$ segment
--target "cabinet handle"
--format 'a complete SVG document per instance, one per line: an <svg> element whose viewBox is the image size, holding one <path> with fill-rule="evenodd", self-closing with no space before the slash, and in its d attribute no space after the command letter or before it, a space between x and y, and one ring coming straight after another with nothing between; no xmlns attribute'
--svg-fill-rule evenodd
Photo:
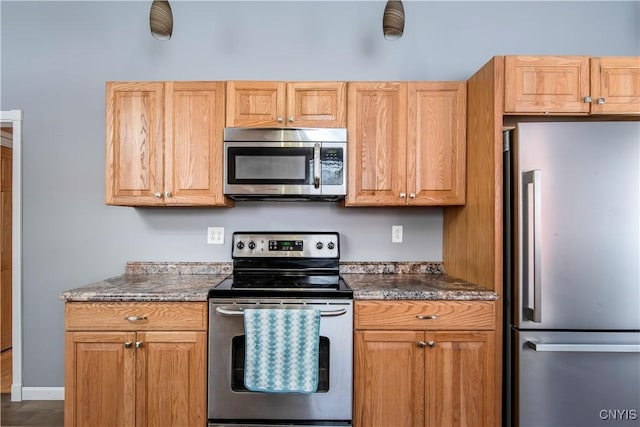
<svg viewBox="0 0 640 427"><path fill-rule="evenodd" d="M599 98L596 100L596 104L598 105L602 105L605 104L605 98Z"/></svg>
<svg viewBox="0 0 640 427"><path fill-rule="evenodd" d="M135 344L136 349L137 348L141 348L143 347L143 343L141 341L137 341Z"/></svg>
<svg viewBox="0 0 640 427"><path fill-rule="evenodd" d="M155 192L157 193L154 193L154 197L159 198L163 197L161 196L163 195L159 192Z"/></svg>
<svg viewBox="0 0 640 427"><path fill-rule="evenodd" d="M402 192L401 192L399 197L402 198L406 198L406 193Z"/></svg>
<svg viewBox="0 0 640 427"><path fill-rule="evenodd" d="M423 341L419 341L417 344L417 346L421 348L425 348L427 344Z"/></svg>
<svg viewBox="0 0 640 427"><path fill-rule="evenodd" d="M435 315L416 315L416 318L420 320L433 320L437 319L437 316Z"/></svg>
<svg viewBox="0 0 640 427"><path fill-rule="evenodd" d="M435 341L428 341L427 344L430 348L436 347L434 346L436 345Z"/></svg>
<svg viewBox="0 0 640 427"><path fill-rule="evenodd" d="M412 192L413 193L410 193L409 197L413 199L414 198L416 197L416 194Z"/></svg>
<svg viewBox="0 0 640 427"><path fill-rule="evenodd" d="M294 122L294 116L289 116L289 117L288 121L290 122Z"/></svg>
<svg viewBox="0 0 640 427"><path fill-rule="evenodd" d="M583 99L583 103L591 103L592 101L592 97L590 96L585 96Z"/></svg>
<svg viewBox="0 0 640 427"><path fill-rule="evenodd" d="M124 317L125 320L132 322L138 321L147 320L147 317L145 316L127 316L129 317Z"/></svg>
<svg viewBox="0 0 640 427"><path fill-rule="evenodd" d="M167 191L167 192L164 193L164 195L167 199L168 198L172 197L172 193Z"/></svg>
<svg viewBox="0 0 640 427"><path fill-rule="evenodd" d="M128 349L128 348L132 348L132 342L125 342L124 345L124 347Z"/></svg>
<svg viewBox="0 0 640 427"><path fill-rule="evenodd" d="M283 118L282 116L278 116L277 118L277 122L281 123L283 122Z"/></svg>

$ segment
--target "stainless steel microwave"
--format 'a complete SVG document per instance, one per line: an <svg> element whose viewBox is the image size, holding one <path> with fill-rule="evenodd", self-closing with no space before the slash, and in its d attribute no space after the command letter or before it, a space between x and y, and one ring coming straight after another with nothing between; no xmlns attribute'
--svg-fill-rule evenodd
<svg viewBox="0 0 640 427"><path fill-rule="evenodd" d="M346 195L347 157L347 132L345 128L225 128L224 133L224 194L237 200L340 200Z"/></svg>

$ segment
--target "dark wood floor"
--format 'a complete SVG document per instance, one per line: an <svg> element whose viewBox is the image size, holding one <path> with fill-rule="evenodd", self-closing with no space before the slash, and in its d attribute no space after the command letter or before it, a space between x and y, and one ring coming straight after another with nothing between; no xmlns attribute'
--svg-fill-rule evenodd
<svg viewBox="0 0 640 427"><path fill-rule="evenodd" d="M11 349L2 352L0 359L1 371L0 389L1 393L0 426L5 427L17 426L44 427L63 427L63 415L64 402L60 400L11 402L10 396L12 355Z"/></svg>
<svg viewBox="0 0 640 427"><path fill-rule="evenodd" d="M64 412L63 410L64 402L60 400L34 401L11 402L9 394L1 393L1 401L0 424L3 427L17 426L44 427L62 427L64 423Z"/></svg>

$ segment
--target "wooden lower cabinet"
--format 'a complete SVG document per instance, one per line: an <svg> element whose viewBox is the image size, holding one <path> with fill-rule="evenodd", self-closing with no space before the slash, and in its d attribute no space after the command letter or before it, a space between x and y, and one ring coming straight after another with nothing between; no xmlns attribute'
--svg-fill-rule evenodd
<svg viewBox="0 0 640 427"><path fill-rule="evenodd" d="M371 306L359 311L356 302L356 327L354 343L355 360L354 365L354 425L358 427L456 427L488 427L496 425L495 415L495 367L494 360L495 332L491 330L446 330L446 324L442 324L443 330L380 330L358 329L359 319L364 326L368 321L361 314L370 310ZM402 308L402 303L392 303L390 311L407 314L408 329L416 329L412 309ZM455 318L455 312L471 312L474 303L454 304L451 316ZM430 313L429 305L425 304L425 313ZM439 303L438 310L443 311L443 303ZM384 310L384 302L379 305Z"/></svg>
<svg viewBox="0 0 640 427"><path fill-rule="evenodd" d="M425 378L425 352L415 344L423 338L424 333L409 331L356 331L354 346L355 359L354 368L355 399L354 424L361 427L414 426L424 426L425 398L424 382Z"/></svg>
<svg viewBox="0 0 640 427"><path fill-rule="evenodd" d="M88 331L73 331L82 327L79 322L92 306L100 307L100 303L72 303L78 311L67 309L66 355L65 360L65 426L206 426L206 330L144 330L145 325L139 325L142 330L120 331L126 327L126 320L120 315L122 306L136 313L136 303L124 303L115 310L114 321L123 325L112 325L115 330L108 332L109 321L104 325L105 331L96 331L94 321L87 322ZM144 303L138 312L170 315L172 307L171 303ZM197 303L178 303L172 317L180 319L181 309ZM185 319L185 329L193 328L194 320ZM98 317L104 317L107 310L98 310ZM154 320L144 316L148 318L141 323L153 324ZM159 312L154 306L163 307Z"/></svg>
<svg viewBox="0 0 640 427"><path fill-rule="evenodd" d="M426 362L425 379L426 426L433 427L476 426L480 427L496 425L494 419L495 394L494 389L494 364L493 360L494 350L494 332L439 332L426 335L426 343L433 343L433 347L426 347Z"/></svg>

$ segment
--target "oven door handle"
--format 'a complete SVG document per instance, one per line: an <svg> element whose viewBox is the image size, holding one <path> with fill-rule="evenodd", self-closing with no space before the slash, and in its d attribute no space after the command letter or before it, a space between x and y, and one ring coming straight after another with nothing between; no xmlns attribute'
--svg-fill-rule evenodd
<svg viewBox="0 0 640 427"><path fill-rule="evenodd" d="M234 308L220 307L216 307L216 312L222 315L229 316L243 316L244 312L243 308ZM330 310L319 310L322 317L335 317L343 315L347 313L347 310L343 308L344 309ZM308 307L288 307L291 308L310 308ZM281 309L287 309L286 307Z"/></svg>

